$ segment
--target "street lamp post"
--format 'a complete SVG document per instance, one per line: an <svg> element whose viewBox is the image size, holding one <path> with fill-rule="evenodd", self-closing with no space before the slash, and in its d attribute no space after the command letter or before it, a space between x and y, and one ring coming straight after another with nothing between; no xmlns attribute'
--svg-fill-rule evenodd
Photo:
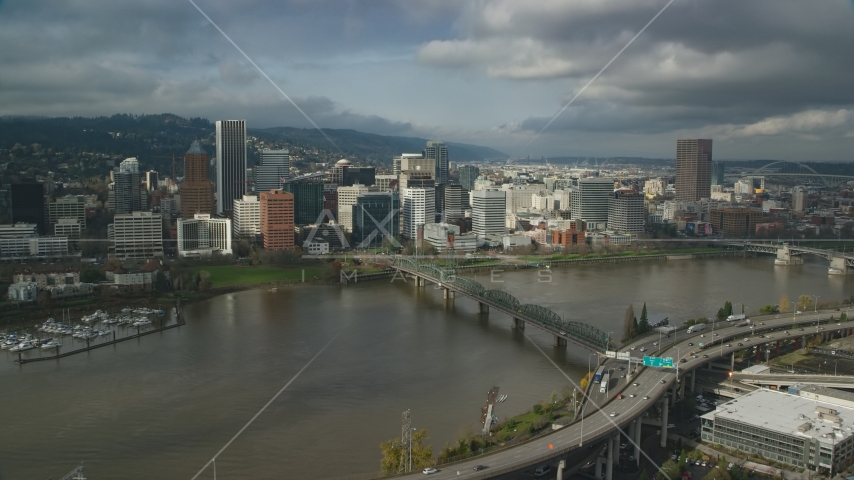
<svg viewBox="0 0 854 480"><path fill-rule="evenodd" d="M820 296L814 295L813 296L815 299L814 309L814 313L817 313L817 299L821 297Z"/></svg>
<svg viewBox="0 0 854 480"><path fill-rule="evenodd" d="M409 466L408 471L411 472L412 470L412 435L410 431L409 440ZM412 427L411 431L416 431L416 429ZM487 421L491 421L488 418Z"/></svg>

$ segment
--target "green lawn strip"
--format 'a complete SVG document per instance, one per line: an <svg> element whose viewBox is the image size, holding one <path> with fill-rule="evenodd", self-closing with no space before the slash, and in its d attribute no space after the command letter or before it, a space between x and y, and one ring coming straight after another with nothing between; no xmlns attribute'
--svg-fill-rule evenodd
<svg viewBox="0 0 854 480"><path fill-rule="evenodd" d="M255 266L251 267L230 265L216 265L212 266L201 266L193 267L194 274L206 269L211 275L211 286L217 288L242 284L249 284L280 281L298 281L302 279L304 270L306 282L322 278L327 271L324 267L313 266L284 268L271 266Z"/></svg>

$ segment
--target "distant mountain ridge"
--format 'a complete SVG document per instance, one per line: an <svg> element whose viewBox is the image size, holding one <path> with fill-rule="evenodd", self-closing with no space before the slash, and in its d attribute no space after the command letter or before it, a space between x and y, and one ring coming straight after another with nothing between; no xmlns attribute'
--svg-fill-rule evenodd
<svg viewBox="0 0 854 480"><path fill-rule="evenodd" d="M62 117L0 116L0 148L10 148L17 143L25 145L36 143L55 148L82 151L98 151L146 157L150 154L161 154L167 151L183 154L194 139L208 137L214 133L214 123L204 118L185 118L172 114L141 115L118 114L107 117ZM428 139L413 137L388 136L361 132L350 129L322 129L341 150L341 156L355 155L369 157L377 161L390 163L392 157L404 153L417 153L423 150ZM301 147L335 152L336 148L317 130L291 127L253 128L249 123L248 133L270 141L286 142ZM488 147L451 142L447 142L451 162L490 159L505 159L509 155ZM131 138L115 137L107 132L122 132L136 134ZM140 136L156 140L142 142Z"/></svg>

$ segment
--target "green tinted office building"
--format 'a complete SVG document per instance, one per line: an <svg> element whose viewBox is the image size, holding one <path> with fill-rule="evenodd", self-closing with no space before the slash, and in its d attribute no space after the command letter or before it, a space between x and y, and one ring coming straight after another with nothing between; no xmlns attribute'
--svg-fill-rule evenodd
<svg viewBox="0 0 854 480"><path fill-rule="evenodd" d="M399 197L397 192L370 192L358 196L356 204L352 206L353 228L352 240L354 248L376 248L383 246L383 240L390 235L395 238L399 237Z"/></svg>
<svg viewBox="0 0 854 480"><path fill-rule="evenodd" d="M318 182L303 181L287 182L283 186L283 190L294 195L295 225L306 225L313 224L327 220L323 215L324 205L323 184Z"/></svg>

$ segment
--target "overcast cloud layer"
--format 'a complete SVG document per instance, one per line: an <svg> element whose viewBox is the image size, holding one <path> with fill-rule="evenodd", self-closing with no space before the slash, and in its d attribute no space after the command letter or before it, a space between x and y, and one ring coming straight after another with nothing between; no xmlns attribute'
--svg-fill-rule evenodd
<svg viewBox="0 0 854 480"><path fill-rule="evenodd" d="M273 0L195 1L320 127L349 128L380 134L413 135L494 146L514 155L647 156L674 157L677 137L714 138L716 158L783 158L791 160L854 160L854 5L851 0L677 0L527 149L525 145L571 97L665 5L667 0L407 1ZM0 0L0 114L61 116L167 112L213 119L246 118L251 126L311 126L186 0L119 2L112 0Z"/></svg>

